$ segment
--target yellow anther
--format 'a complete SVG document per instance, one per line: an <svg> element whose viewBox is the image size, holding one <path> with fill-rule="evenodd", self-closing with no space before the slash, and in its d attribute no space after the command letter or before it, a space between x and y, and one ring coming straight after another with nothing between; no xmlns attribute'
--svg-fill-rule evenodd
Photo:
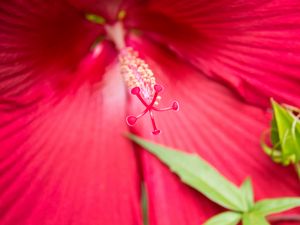
<svg viewBox="0 0 300 225"><path fill-rule="evenodd" d="M145 62L145 61L140 58L139 57L137 52L135 51L130 47L129 47L122 50L119 56L119 61L121 65L121 69L120 70L123 77L129 88L135 87L135 86L140 88L142 93L146 98L151 98L149 99L150 101L153 96L154 92L153 90L153 86L155 85L155 78L153 73L149 68L149 67Z"/></svg>
<svg viewBox="0 0 300 225"><path fill-rule="evenodd" d="M119 11L118 15L118 19L121 20L123 20L126 16L126 11L124 10L120 10L122 11Z"/></svg>

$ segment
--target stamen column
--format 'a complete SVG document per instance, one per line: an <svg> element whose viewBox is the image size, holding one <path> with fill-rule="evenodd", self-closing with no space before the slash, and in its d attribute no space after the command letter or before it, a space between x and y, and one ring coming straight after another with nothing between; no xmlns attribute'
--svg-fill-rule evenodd
<svg viewBox="0 0 300 225"><path fill-rule="evenodd" d="M146 108L142 113L137 116L130 115L126 119L128 126L134 126L138 119L145 115L148 111L150 116L150 117L153 128L152 134L156 135L160 133L160 129L157 129L153 113L153 111L165 111L172 110L179 111L179 105L177 101L173 102L171 107L164 108L158 109L160 108L154 107L159 104L160 97L158 94L163 91L163 87L155 82L155 78L153 72L149 68L145 61L138 57L138 53L129 47L121 50L120 52L119 59L121 66L121 72L128 86L131 90L131 94L136 96Z"/></svg>

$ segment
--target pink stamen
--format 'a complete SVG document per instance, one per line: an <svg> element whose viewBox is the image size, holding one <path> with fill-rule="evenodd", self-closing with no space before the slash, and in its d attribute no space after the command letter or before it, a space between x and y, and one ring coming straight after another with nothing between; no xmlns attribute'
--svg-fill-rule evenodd
<svg viewBox="0 0 300 225"><path fill-rule="evenodd" d="M159 131L161 130L157 129L153 113L153 111L166 111L173 110L178 111L179 109L179 105L177 101L175 101L173 102L171 107L163 108L160 109L156 107L154 107L154 105L158 96L158 93L163 91L163 87L161 85L155 84L153 88L155 92L152 99L150 103L148 104L142 96L141 96L139 87L135 87L131 89L131 94L136 95L138 98L146 108L142 113L137 116L135 116L131 115L126 118L127 124L130 126L134 126L138 119L145 115L148 111L149 112L153 129L152 133L155 135L157 135L161 132Z"/></svg>
<svg viewBox="0 0 300 225"><path fill-rule="evenodd" d="M158 135L160 132L161 131L157 129L154 118L153 113L151 110L149 112L152 124L154 130L151 132L155 135Z"/></svg>

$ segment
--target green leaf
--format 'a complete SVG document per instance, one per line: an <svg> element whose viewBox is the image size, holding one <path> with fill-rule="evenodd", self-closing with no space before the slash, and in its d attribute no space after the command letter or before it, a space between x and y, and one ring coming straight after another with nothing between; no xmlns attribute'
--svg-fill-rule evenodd
<svg viewBox="0 0 300 225"><path fill-rule="evenodd" d="M258 212L264 215L267 215L282 212L296 207L300 207L300 198L287 198L265 199L257 202L253 208L253 211Z"/></svg>
<svg viewBox="0 0 300 225"><path fill-rule="evenodd" d="M242 218L242 224L245 225L270 225L270 224L263 215L260 214L256 212L253 212L249 213L245 213Z"/></svg>
<svg viewBox="0 0 300 225"><path fill-rule="evenodd" d="M275 113L274 111L273 116L271 123L271 140L274 145L276 145L276 148L281 149L280 143L280 139L279 135L278 130L277 122L275 118L276 116L275 117ZM276 103L273 99L272 102L273 107L276 106L274 107L278 106L273 104L276 104ZM274 101L274 103L273 102Z"/></svg>
<svg viewBox="0 0 300 225"><path fill-rule="evenodd" d="M168 165L170 169L180 177L183 182L199 191L204 195L211 200L228 209L236 211L241 211L243 212L248 210L246 203L244 199L241 191L232 183L225 178L215 169L212 166L195 154L186 153L169 148L149 142L138 137L133 135L129 135L129 139L130 138L137 143L159 158L163 162Z"/></svg>
<svg viewBox="0 0 300 225"><path fill-rule="evenodd" d="M105 24L106 20L105 22L105 18L94 14L86 14L86 19L89 21L97 24L101 24L101 25Z"/></svg>
<svg viewBox="0 0 300 225"><path fill-rule="evenodd" d="M226 225L234 225L238 224L241 219L242 215L240 213L232 212L223 212L225 213L221 213L213 217L206 221L203 225L221 225L219 224Z"/></svg>
<svg viewBox="0 0 300 225"><path fill-rule="evenodd" d="M252 183L250 178L247 178L244 182L241 187L242 192L248 206L248 209L251 209L254 205L254 196Z"/></svg>
<svg viewBox="0 0 300 225"><path fill-rule="evenodd" d="M298 119L287 109L281 106L272 99L272 105L274 113L273 112L274 116L272 124L271 134L272 144L276 146L277 149L280 148L282 154L281 156L282 160L282 164L287 165L291 163L295 163L295 162L300 160L300 124Z"/></svg>

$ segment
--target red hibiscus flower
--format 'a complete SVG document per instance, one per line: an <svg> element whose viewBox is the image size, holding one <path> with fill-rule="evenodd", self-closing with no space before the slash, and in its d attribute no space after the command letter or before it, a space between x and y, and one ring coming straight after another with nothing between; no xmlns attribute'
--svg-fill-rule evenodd
<svg viewBox="0 0 300 225"><path fill-rule="evenodd" d="M155 114L155 123L162 133L156 137L151 133L153 123L142 117L133 128L138 134L166 145L197 153L211 163L229 179L239 185L246 176L252 176L257 198L300 195L299 184L293 170L276 165L260 150L259 137L270 121L266 109L270 98L299 106L300 94L300 41L300 3L296 0L263 0L245 1L241 0L195 1L148 1L52 0L38 1L9 0L0 2L0 172L0 220L3 225L28 225L47 224L52 225L141 224L140 185L145 182L149 201L150 225L198 225L222 209L198 193L184 185L159 162L147 153L133 150L137 148L122 135L130 130L125 121L126 116L139 114L144 108L137 96L130 95L128 82L123 81L118 60L119 50L116 42L120 36L108 30L117 23L122 24L125 39L124 45L135 49L154 74L157 83L166 88L158 105L169 106L175 98L180 104L181 110L177 114L171 111ZM86 19L86 13L98 14L105 19L105 24L95 24ZM119 12L124 12L121 21Z"/></svg>

